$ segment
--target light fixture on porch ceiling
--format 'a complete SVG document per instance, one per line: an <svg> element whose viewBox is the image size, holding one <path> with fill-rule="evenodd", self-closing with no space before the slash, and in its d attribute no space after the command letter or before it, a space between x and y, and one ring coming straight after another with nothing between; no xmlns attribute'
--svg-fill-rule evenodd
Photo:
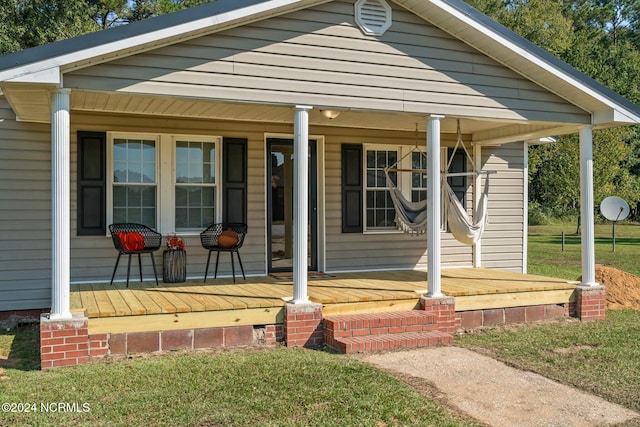
<svg viewBox="0 0 640 427"><path fill-rule="evenodd" d="M325 117L331 120L337 118L340 114L341 112L337 110L334 110L327 109L323 110L320 110L320 113Z"/></svg>

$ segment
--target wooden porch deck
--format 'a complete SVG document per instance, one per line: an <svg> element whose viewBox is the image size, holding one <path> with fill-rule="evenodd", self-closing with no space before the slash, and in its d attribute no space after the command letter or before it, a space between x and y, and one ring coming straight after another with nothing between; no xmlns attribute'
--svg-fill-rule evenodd
<svg viewBox="0 0 640 427"><path fill-rule="evenodd" d="M229 278L210 280L206 284L201 280L190 280L176 284L131 281L128 290L123 283L110 284L104 283L71 285L71 309L85 310L89 318L90 333L123 332L181 329L200 327L271 324L283 322L283 307L292 296L293 284L291 278L270 276L241 279L232 285ZM327 274L308 277L308 296L311 301L323 304L323 314L388 311L412 309L418 307L421 294L427 290L426 272L414 271L382 271L374 272ZM459 268L442 270L442 292L456 299L456 311L548 304L558 304L572 301L576 283L553 278L486 269Z"/></svg>

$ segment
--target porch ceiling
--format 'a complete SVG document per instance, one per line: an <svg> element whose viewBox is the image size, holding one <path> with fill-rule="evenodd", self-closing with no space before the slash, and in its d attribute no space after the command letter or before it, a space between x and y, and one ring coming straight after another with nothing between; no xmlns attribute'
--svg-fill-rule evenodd
<svg viewBox="0 0 640 427"><path fill-rule="evenodd" d="M226 120L293 124L293 105L287 105L231 102L169 96L161 96L112 92L102 92L74 90L71 93L71 110L77 112L192 118L210 120ZM548 122L536 122L447 116L441 122L441 132L455 134L456 130L456 119L460 119L461 128L476 144L498 144L516 141L531 140L578 131L578 125ZM321 114L321 109L335 109L316 105L310 112L309 121L310 126L329 126L404 131L426 131L426 114L390 112L375 110L350 109L338 108L340 115L334 119L328 119ZM25 84L5 84L2 88L19 120L32 122L49 123L51 119L49 100L51 88L44 86L36 86Z"/></svg>

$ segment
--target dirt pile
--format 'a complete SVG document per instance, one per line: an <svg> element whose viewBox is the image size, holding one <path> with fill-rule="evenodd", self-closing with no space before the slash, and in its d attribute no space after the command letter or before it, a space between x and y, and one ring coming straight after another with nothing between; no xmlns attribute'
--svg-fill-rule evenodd
<svg viewBox="0 0 640 427"><path fill-rule="evenodd" d="M595 276L596 282L605 287L606 291L607 309L631 309L640 310L640 277L631 274L611 267L596 266Z"/></svg>

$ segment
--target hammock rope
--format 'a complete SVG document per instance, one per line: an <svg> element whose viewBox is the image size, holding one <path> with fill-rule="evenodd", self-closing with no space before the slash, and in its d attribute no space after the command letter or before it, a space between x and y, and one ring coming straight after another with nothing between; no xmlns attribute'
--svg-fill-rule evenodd
<svg viewBox="0 0 640 427"><path fill-rule="evenodd" d="M464 207L447 182L446 178L442 178L442 186L444 187L447 198L447 221L449 230L456 239L463 244L470 245L476 244L480 240L489 220L488 215L488 207L489 175L487 172L485 179L484 186L478 204L473 213L473 220L468 216ZM462 139L459 119L457 122L457 141L450 159L447 165L448 171L459 146L463 149L473 169L472 175L477 175L473 160Z"/></svg>
<svg viewBox="0 0 640 427"><path fill-rule="evenodd" d="M464 207L448 183L446 178L448 174L444 172L441 179L441 187L446 198L447 220L449 230L456 239L463 244L470 245L476 244L480 240L489 221L488 210L489 173L484 171L486 175L482 192L477 206L471 220ZM427 201L411 202L405 197L389 175L389 171L401 172L403 171L420 172L424 171L410 169L394 169L397 164L415 150L412 150L391 166L384 169L387 185L396 212L395 223L399 230L412 235L421 235L427 232ZM447 170L449 170L458 147L462 147L473 169L468 175L478 175L473 160L462 139L459 120L457 126L457 141L452 154L447 164ZM424 155L423 151L418 151Z"/></svg>

